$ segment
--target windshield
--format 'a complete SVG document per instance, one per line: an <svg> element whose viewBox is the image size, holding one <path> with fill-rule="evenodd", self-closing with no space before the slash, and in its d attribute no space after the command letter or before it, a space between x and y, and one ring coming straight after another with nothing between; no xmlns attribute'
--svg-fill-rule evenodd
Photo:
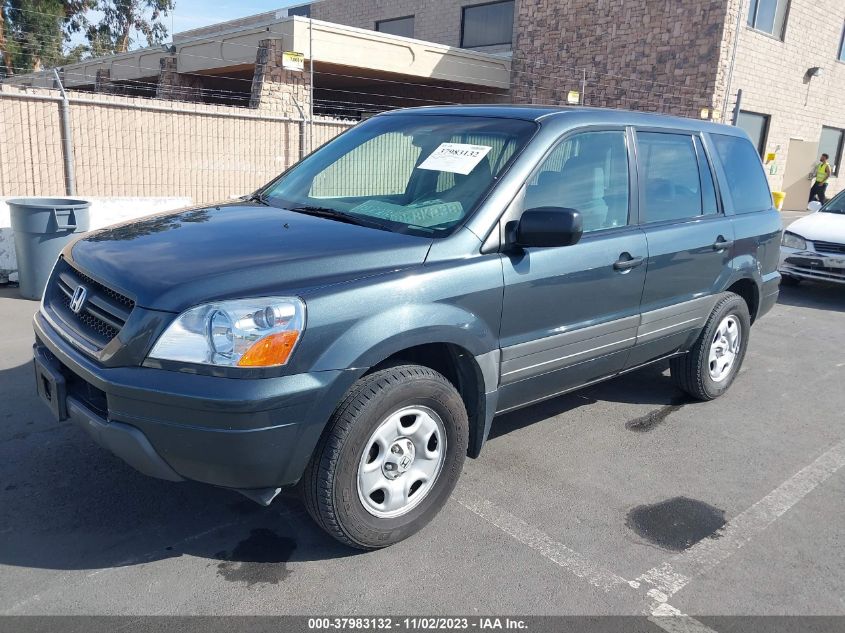
<svg viewBox="0 0 845 633"><path fill-rule="evenodd" d="M845 190L827 202L819 211L823 212L845 214Z"/></svg>
<svg viewBox="0 0 845 633"><path fill-rule="evenodd" d="M398 232L435 236L446 235L466 218L485 193L532 136L536 128L536 123L520 120L479 117L406 114L376 117L359 125L320 148L264 190L262 199L272 205L341 219L357 220L364 224Z"/></svg>

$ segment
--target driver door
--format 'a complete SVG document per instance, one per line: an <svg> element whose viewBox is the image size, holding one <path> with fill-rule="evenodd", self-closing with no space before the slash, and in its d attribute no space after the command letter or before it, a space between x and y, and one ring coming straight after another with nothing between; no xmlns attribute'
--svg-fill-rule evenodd
<svg viewBox="0 0 845 633"><path fill-rule="evenodd" d="M637 222L628 135L623 128L576 133L563 139L544 159L525 188L523 209L552 206L577 209L582 215L585 233L577 244L564 247L531 247L503 255L505 289L500 335L501 349L499 412L559 394L595 380L620 372L635 341L648 256L646 237Z"/></svg>

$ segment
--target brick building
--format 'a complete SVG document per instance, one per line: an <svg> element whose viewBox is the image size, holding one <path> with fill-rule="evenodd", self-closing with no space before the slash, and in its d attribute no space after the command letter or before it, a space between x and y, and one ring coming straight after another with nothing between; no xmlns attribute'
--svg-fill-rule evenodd
<svg viewBox="0 0 845 633"><path fill-rule="evenodd" d="M310 7L314 18L512 57L510 100L517 102L565 103L572 89L589 105L663 111L688 116L706 116L731 122L741 92L737 122L752 136L766 162L771 188L787 192L786 208L804 208L808 186L806 175L820 152L828 153L837 173L828 190L829 195L844 188L843 148L845 136L845 0L499 0L324 0Z"/></svg>

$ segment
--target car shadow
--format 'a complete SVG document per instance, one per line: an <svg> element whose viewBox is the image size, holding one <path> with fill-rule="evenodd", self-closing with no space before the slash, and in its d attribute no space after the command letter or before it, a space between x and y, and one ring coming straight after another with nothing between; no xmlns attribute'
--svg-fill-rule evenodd
<svg viewBox="0 0 845 633"><path fill-rule="evenodd" d="M552 417L566 413L585 405L593 404L600 401L621 403L653 405L657 408L682 406L692 401L686 394L676 387L668 373L668 361L652 364L610 380L588 387L511 412L495 417L491 428L489 439L494 439Z"/></svg>
<svg viewBox="0 0 845 633"><path fill-rule="evenodd" d="M276 582L286 574L286 563L355 556L358 552L335 541L313 523L294 492L286 489L269 507L262 507L232 491L190 482L173 483L145 477L90 440L87 434L70 422L56 423L34 392L31 366L27 364L0 371L0 482L0 564L58 570L95 569L142 564L185 555L205 558L217 563L219 574L227 580L251 582ZM668 363L664 362L495 418L490 436L493 440L535 423L597 401L655 405L655 409L690 402L668 377Z"/></svg>
<svg viewBox="0 0 845 633"><path fill-rule="evenodd" d="M71 422L54 422L48 409L35 395L30 363L0 371L0 565L60 570L95 569L141 564L188 554L216 562L221 576L230 581L267 582L284 577L287 562L333 559L355 555L357 551L337 543L313 523L295 494L286 490L268 507L263 507L235 492L195 483L172 483L145 477L94 443L84 431Z"/></svg>
<svg viewBox="0 0 845 633"><path fill-rule="evenodd" d="M803 281L798 286L789 286L781 283L778 303L784 305L823 310L845 312L845 285L823 282Z"/></svg>

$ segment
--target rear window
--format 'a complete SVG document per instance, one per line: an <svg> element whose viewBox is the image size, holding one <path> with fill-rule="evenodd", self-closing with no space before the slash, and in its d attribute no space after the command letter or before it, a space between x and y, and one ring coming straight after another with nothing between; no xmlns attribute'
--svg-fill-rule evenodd
<svg viewBox="0 0 845 633"><path fill-rule="evenodd" d="M734 212L738 214L748 213L770 209L773 205L771 193L760 160L758 153L750 141L744 138L717 134L712 134L711 137L727 178L727 187L733 202Z"/></svg>

